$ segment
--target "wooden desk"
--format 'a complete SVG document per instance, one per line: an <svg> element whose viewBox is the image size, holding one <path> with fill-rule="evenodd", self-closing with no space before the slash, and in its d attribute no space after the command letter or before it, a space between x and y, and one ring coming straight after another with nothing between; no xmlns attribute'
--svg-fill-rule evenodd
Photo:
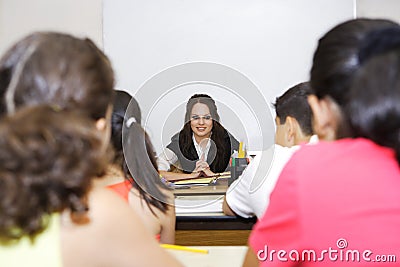
<svg viewBox="0 0 400 267"><path fill-rule="evenodd" d="M219 267L223 266L236 267L242 266L242 264L248 248L245 246L196 246L195 248L203 249L207 249L209 252L206 254L192 252L169 249L166 250L170 253L180 261L184 266L197 267Z"/></svg>
<svg viewBox="0 0 400 267"><path fill-rule="evenodd" d="M209 214L194 214L188 215L182 214L177 216L176 227L175 243L179 245L192 246L240 246L247 245L249 236L252 228L256 221L256 218L247 219L231 216L227 216L221 213L211 213Z"/></svg>
<svg viewBox="0 0 400 267"><path fill-rule="evenodd" d="M248 237L257 218L246 219L239 217L224 215L222 211L222 200L227 188L227 179L219 181L216 185L197 187L193 187L189 189L175 189L177 210L176 225L176 244L188 246L230 246L247 245ZM178 206L183 203L189 206L192 199L194 207L197 204L203 204L199 209L195 207L182 209ZM203 212L208 210L208 206L204 206L206 202L210 202L210 210L213 212ZM180 212L186 209L188 212L182 213Z"/></svg>

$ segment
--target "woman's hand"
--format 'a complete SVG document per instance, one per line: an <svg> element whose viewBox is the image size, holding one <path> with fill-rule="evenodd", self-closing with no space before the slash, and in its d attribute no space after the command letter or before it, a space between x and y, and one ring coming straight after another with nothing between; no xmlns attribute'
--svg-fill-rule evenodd
<svg viewBox="0 0 400 267"><path fill-rule="evenodd" d="M212 172L210 168L206 168L208 169L203 170L203 173L207 176L214 176L217 175L213 172Z"/></svg>
<svg viewBox="0 0 400 267"><path fill-rule="evenodd" d="M207 162L203 160L198 160L196 163L196 168L195 166L194 172L198 172L205 171L207 169L209 169L209 166Z"/></svg>
<svg viewBox="0 0 400 267"><path fill-rule="evenodd" d="M216 174L211 171L209 166L207 162L203 160L198 160L196 163L196 167L194 171L194 172L198 172L200 176L201 173L205 174L205 176L213 176Z"/></svg>
<svg viewBox="0 0 400 267"><path fill-rule="evenodd" d="M200 176L202 172L200 171L198 171L194 170L193 172L188 175L190 176L185 178L195 178L200 177Z"/></svg>

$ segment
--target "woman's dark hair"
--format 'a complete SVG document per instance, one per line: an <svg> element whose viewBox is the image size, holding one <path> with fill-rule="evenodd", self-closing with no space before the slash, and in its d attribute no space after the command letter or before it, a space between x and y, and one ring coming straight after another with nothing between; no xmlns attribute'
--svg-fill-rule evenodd
<svg viewBox="0 0 400 267"><path fill-rule="evenodd" d="M141 115L139 106L136 100L127 93L122 91L117 91L114 106L112 117L112 143L114 147L115 153L114 163L120 165L124 172L125 178L131 182L132 186L138 190L141 198L145 201L148 206L153 213L152 206L165 213L168 207L167 204L168 200L166 195L159 189L168 189L161 180L159 175L153 147L149 137L140 124Z"/></svg>
<svg viewBox="0 0 400 267"><path fill-rule="evenodd" d="M96 120L105 116L108 105L112 102L114 79L113 71L110 63L106 56L96 46L90 39L81 39L65 34L50 32L39 32L30 35L15 44L0 60L0 91L5 99L8 112L13 112L20 107L48 104L56 106L62 109L74 109L79 110Z"/></svg>
<svg viewBox="0 0 400 267"><path fill-rule="evenodd" d="M364 48L370 39L377 40L377 36L383 31L392 31L398 29L399 25L392 21L379 19L354 19L340 24L329 31L319 40L318 46L314 54L310 80L313 91L316 96L321 99L327 96L334 100L340 107L344 107L348 100L348 94L352 85L354 77L358 70L368 58L376 54L379 54L382 49L377 43L373 46L366 50ZM347 137L352 135L351 125L349 125L348 118L344 116L337 133L338 138Z"/></svg>
<svg viewBox="0 0 400 267"><path fill-rule="evenodd" d="M212 133L210 139L215 143L217 151L216 155L213 162L211 163L210 168L213 172L221 172L225 170L227 166L225 159L229 159L231 152L230 148L225 147L226 140L229 140L228 132L226 130L220 123L220 119L215 102L209 95L203 94L194 94L188 101L186 107L185 120L183 128L179 134L179 147L184 157L189 160L194 161L198 158L193 158L193 154L189 152L194 145L192 137L193 133L191 126L191 113L194 105L198 103L205 104L209 108L210 112L213 122Z"/></svg>
<svg viewBox="0 0 400 267"><path fill-rule="evenodd" d="M322 98L329 95L340 106L344 105L355 74L365 60L367 55L359 52L366 41L379 31L400 27L396 23L388 20L374 19L356 19L341 23L326 33L319 41L318 46L314 54L311 72L311 86L315 94L318 98ZM381 49L377 46L375 54Z"/></svg>
<svg viewBox="0 0 400 267"><path fill-rule="evenodd" d="M111 136L111 142L115 151L115 156L116 160L121 160L121 164L123 157L122 136L122 132L125 115L129 107L128 114L132 114L136 121L140 126L141 122L141 111L139 105L135 99L128 93L124 91L120 90L115 90L114 104L113 107L111 123L112 127L111 128L112 133Z"/></svg>
<svg viewBox="0 0 400 267"><path fill-rule="evenodd" d="M344 111L349 115L350 121L354 129L354 135L357 137L364 137L369 139L380 145L392 148L396 151L397 160L400 164L400 42L398 48L381 55L376 56L369 60L360 70L357 76L355 77L353 86L349 94L349 103Z"/></svg>
<svg viewBox="0 0 400 267"><path fill-rule="evenodd" d="M107 162L105 157L103 136L96 130L94 122L76 111L58 111L48 106L37 106L22 109L13 115L4 117L0 123L0 242L6 242L15 241L25 236L33 238L47 227L50 214L68 209L75 215L84 215L88 209L85 199L90 188L92 178L103 173Z"/></svg>

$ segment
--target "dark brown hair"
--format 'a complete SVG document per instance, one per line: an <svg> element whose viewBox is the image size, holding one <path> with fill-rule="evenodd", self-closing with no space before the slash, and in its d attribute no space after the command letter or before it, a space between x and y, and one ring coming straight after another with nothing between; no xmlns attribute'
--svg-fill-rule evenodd
<svg viewBox="0 0 400 267"><path fill-rule="evenodd" d="M382 42L386 43L384 47L390 46L394 45L391 38L377 38L381 32L387 32L398 31L399 25L392 21L379 19L354 19L342 23L336 26L326 33L319 41L318 46L314 54L310 80L313 92L319 98L329 97L337 103L342 110L349 100L349 93L355 76L364 63L372 56L381 53L382 48L380 44ZM342 113L343 116L336 133L338 139L354 135L347 115ZM371 47L365 47L366 45ZM390 36L390 34L385 35Z"/></svg>
<svg viewBox="0 0 400 267"><path fill-rule="evenodd" d="M108 59L96 46L90 39L81 39L65 34L50 32L38 32L30 35L15 44L0 60L0 91L3 95L8 112L13 112L20 107L31 106L42 104L50 104L62 109L75 109L83 112L93 119L98 119L105 116L107 107L112 101L114 78L112 67Z"/></svg>
<svg viewBox="0 0 400 267"><path fill-rule="evenodd" d="M300 126L303 133L307 135L313 135L312 122L312 113L311 108L308 103L307 97L311 94L311 86L309 82L304 82L296 85L287 90L284 94L276 98L275 102L273 105L275 109L277 117L280 119L280 123L283 124L286 122L286 118L290 116L296 119Z"/></svg>
<svg viewBox="0 0 400 267"><path fill-rule="evenodd" d="M399 42L396 49L389 47L386 52L375 56L365 63L356 76L351 90L348 96L350 100L345 109L345 113L349 115L350 121L354 132L354 136L367 138L380 145L392 148L396 153L396 159L400 165L400 67L400 42ZM391 39L397 38L400 41L400 30L396 34L391 34Z"/></svg>
<svg viewBox="0 0 400 267"><path fill-rule="evenodd" d="M68 209L77 214L84 214L87 209L85 198L90 188L92 178L103 173L107 162L104 155L102 135L96 130L94 122L76 111L58 111L49 106L37 106L22 109L14 114L3 118L0 122L0 240L4 242L17 240L24 236L33 238L47 227L48 215Z"/></svg>
<svg viewBox="0 0 400 267"><path fill-rule="evenodd" d="M141 198L146 202L151 212L155 215L152 206L164 213L168 210L167 201L167 197L160 189L168 189L166 185L162 183L160 178L152 144L149 137L145 131L141 126L140 122L141 116L139 105L135 99L127 93L123 91L117 91L112 114L112 134L111 139L115 152L114 163L120 166L124 172L125 178L131 182L132 186L138 190Z"/></svg>

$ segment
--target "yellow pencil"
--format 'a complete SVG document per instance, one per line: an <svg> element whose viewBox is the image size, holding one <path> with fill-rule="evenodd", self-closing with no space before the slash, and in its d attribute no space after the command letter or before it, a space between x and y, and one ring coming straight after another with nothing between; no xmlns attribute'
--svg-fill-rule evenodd
<svg viewBox="0 0 400 267"><path fill-rule="evenodd" d="M183 246L168 244L161 244L161 247L168 249L170 249L186 251L199 253L208 254L208 250L204 249L199 249Z"/></svg>

